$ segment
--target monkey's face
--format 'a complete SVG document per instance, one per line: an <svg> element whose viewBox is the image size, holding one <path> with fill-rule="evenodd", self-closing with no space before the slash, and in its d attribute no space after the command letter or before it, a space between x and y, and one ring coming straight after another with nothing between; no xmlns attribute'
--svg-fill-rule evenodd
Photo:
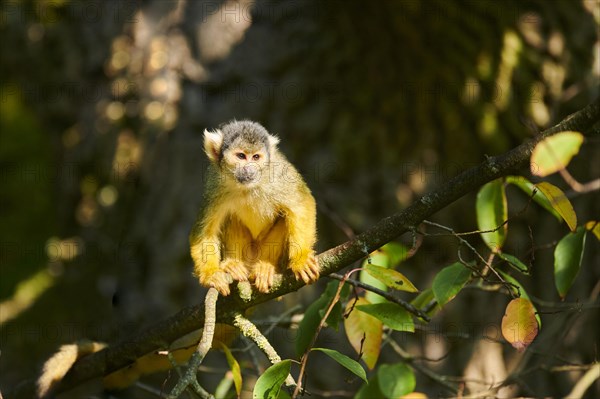
<svg viewBox="0 0 600 399"><path fill-rule="evenodd" d="M223 153L222 164L224 171L238 183L248 188L255 186L264 178L266 173L268 173L269 155L267 148L264 146L232 146Z"/></svg>

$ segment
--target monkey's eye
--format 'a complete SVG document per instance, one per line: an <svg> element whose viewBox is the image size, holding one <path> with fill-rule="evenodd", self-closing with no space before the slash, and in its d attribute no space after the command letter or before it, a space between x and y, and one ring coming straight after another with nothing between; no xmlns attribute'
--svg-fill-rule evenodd
<svg viewBox="0 0 600 399"><path fill-rule="evenodd" d="M240 153L236 153L236 157L241 160L245 160L246 159L246 155L244 153L238 152Z"/></svg>
<svg viewBox="0 0 600 399"><path fill-rule="evenodd" d="M260 155L258 154L254 154L252 157L252 158L254 161L258 161L260 159Z"/></svg>

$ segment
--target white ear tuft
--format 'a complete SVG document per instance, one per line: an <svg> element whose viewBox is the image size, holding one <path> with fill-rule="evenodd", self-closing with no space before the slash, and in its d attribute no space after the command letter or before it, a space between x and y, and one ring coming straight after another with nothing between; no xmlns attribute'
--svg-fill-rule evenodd
<svg viewBox="0 0 600 399"><path fill-rule="evenodd" d="M222 132L218 129L213 132L205 129L204 134L204 148L206 153L208 157L211 162L218 162L223 141L223 136Z"/></svg>
<svg viewBox="0 0 600 399"><path fill-rule="evenodd" d="M270 147L272 148L276 147L279 143L280 141L278 137L274 136L269 134L269 138L268 139Z"/></svg>

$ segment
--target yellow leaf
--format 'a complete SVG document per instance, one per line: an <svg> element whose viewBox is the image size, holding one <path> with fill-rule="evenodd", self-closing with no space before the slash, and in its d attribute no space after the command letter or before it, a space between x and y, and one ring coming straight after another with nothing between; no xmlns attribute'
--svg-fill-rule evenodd
<svg viewBox="0 0 600 399"><path fill-rule="evenodd" d="M362 353L362 359L370 370L374 368L377 362L380 353L383 329L383 324L378 319L354 308L349 315L344 321L344 325L347 337L354 350L358 353ZM352 306L367 305L371 303L364 298L360 298L355 302L349 301L345 312L349 312Z"/></svg>
<svg viewBox="0 0 600 399"><path fill-rule="evenodd" d="M414 286L410 280L401 273L393 269L390 269L370 264L367 264L365 267L366 271L373 277L382 282L388 287L393 288L397 290L409 292L418 292L418 289Z"/></svg>
<svg viewBox="0 0 600 399"><path fill-rule="evenodd" d="M600 240L600 222L598 221L588 221L585 225L586 230L591 232L595 235L598 240Z"/></svg>
<svg viewBox="0 0 600 399"><path fill-rule="evenodd" d="M502 333L505 339L515 348L520 351L525 350L533 341L538 334L539 328L535 315L535 309L532 303L528 299L522 298L516 298L509 303L506 309L505 314L502 320Z"/></svg>
<svg viewBox="0 0 600 399"><path fill-rule="evenodd" d="M242 386L242 380L241 369L237 361L229 349L225 344L220 344L226 356L227 361L231 370L235 388L238 398L241 394Z"/></svg>
<svg viewBox="0 0 600 399"><path fill-rule="evenodd" d="M552 206L560 215L567 224L571 231L575 231L577 227L577 217L572 205L562 190L555 186L547 182L542 182L536 185L536 186L543 195L548 199Z"/></svg>
<svg viewBox="0 0 600 399"><path fill-rule="evenodd" d="M571 160L579 151L580 146L583 142L583 134L571 131L565 131L546 138L539 142L532 151L531 162L531 170L532 174L542 177L547 176L565 168Z"/></svg>
<svg viewBox="0 0 600 399"><path fill-rule="evenodd" d="M427 399L428 397L424 393L418 392L413 392L406 395L401 396L400 399Z"/></svg>

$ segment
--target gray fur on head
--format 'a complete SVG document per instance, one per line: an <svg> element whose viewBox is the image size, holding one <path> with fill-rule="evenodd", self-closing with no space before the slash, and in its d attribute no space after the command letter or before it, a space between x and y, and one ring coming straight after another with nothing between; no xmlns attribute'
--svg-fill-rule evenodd
<svg viewBox="0 0 600 399"><path fill-rule="evenodd" d="M264 147L269 155L276 150L276 145L280 142L278 138L268 133L266 129L258 123L247 120L238 121L234 121L224 124L214 131L205 130L204 135L204 141L205 151L212 162L219 162L222 158L225 151L232 146L240 144L246 147L253 147L256 149Z"/></svg>
<svg viewBox="0 0 600 399"><path fill-rule="evenodd" d="M221 150L223 152L239 139L247 144L259 146L264 145L268 150L272 144L273 145L277 144L278 140L271 136L265 128L259 123L248 120L234 121L221 125L220 129L223 135L223 142Z"/></svg>

